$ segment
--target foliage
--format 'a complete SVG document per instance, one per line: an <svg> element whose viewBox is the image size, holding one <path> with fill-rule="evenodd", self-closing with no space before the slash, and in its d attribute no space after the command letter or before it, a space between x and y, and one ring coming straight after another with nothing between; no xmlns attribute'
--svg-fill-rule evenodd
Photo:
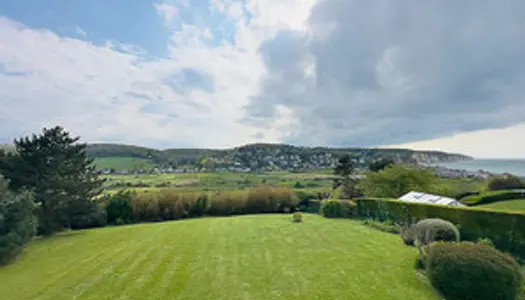
<svg viewBox="0 0 525 300"><path fill-rule="evenodd" d="M298 204L298 198L292 190L286 187L275 187L268 185L262 185L251 188L247 191L224 191L212 197L209 212L212 215L230 215L250 213L277 213L294 211Z"/></svg>
<svg viewBox="0 0 525 300"><path fill-rule="evenodd" d="M8 189L8 182L0 174L0 265L6 264L17 256L36 233L36 225L37 221L34 212L33 195L26 191L16 193Z"/></svg>
<svg viewBox="0 0 525 300"><path fill-rule="evenodd" d="M150 222L176 220L186 218L202 216L208 209L208 195L200 193L181 192L169 189L164 189L150 193L134 193L131 202L134 222Z"/></svg>
<svg viewBox="0 0 525 300"><path fill-rule="evenodd" d="M383 158L381 160L375 161L368 166L370 167L368 167L371 172L378 172L386 168L387 167L392 165L396 163L391 159Z"/></svg>
<svg viewBox="0 0 525 300"><path fill-rule="evenodd" d="M478 245L479 244L486 245L492 247L494 247L494 244L490 238L481 238L477 240Z"/></svg>
<svg viewBox="0 0 525 300"><path fill-rule="evenodd" d="M117 225L129 224L133 222L133 209L132 204L133 194L129 191L120 191L117 193L112 195L107 199L106 204L106 208L107 220L108 224Z"/></svg>
<svg viewBox="0 0 525 300"><path fill-rule="evenodd" d="M430 248L427 260L427 271L428 277L433 286L447 299L454 300L515 300L518 292L523 283L523 276L517 263L511 256L502 253L490 246L466 242L462 243L434 243Z"/></svg>
<svg viewBox="0 0 525 300"><path fill-rule="evenodd" d="M247 200L246 191L234 190L232 191L224 191L217 194L212 197L208 211L210 215L220 216L231 215L237 215L246 213L245 209Z"/></svg>
<svg viewBox="0 0 525 300"><path fill-rule="evenodd" d="M336 176L333 180L333 190L341 189L338 196L339 199L351 199L360 196L360 192L357 187L357 182L354 176L356 165L355 161L351 159L349 155L345 155L340 157L337 164L334 169L332 173Z"/></svg>
<svg viewBox="0 0 525 300"><path fill-rule="evenodd" d="M86 157L86 144L79 143L79 137L71 137L60 125L49 129L44 128L41 134L24 137L14 141L16 153L0 155L0 169L10 180L10 187L16 190L27 188L35 191L35 200L39 208L39 230L45 235L51 235L64 228L75 227L80 224L86 224L86 220L80 220L78 216L83 214L82 209L86 209L85 213L93 215L96 208L88 202L100 193L103 181L99 178L92 164L94 159Z"/></svg>
<svg viewBox="0 0 525 300"><path fill-rule="evenodd" d="M409 225L405 225L400 227L400 236L402 239L405 245L410 246L414 246L416 239L416 224L413 224Z"/></svg>
<svg viewBox="0 0 525 300"><path fill-rule="evenodd" d="M359 187L367 197L388 197L397 198L411 191L418 191L422 192L429 191L437 179L437 178L430 170L401 165L391 165L378 172L368 172L361 181Z"/></svg>
<svg viewBox="0 0 525 300"><path fill-rule="evenodd" d="M383 220L389 219L396 223L410 224L420 220L431 218L439 218L458 225L462 240L476 241L480 238L490 238L498 249L511 253L517 256L523 256L525 252L525 231L521 230L525 227L525 214L481 210L473 208L464 208L416 203L411 203L393 200L368 198L366 199L355 199L356 204L359 217Z"/></svg>
<svg viewBox="0 0 525 300"><path fill-rule="evenodd" d="M292 221L295 222L301 222L303 221L303 217L302 213L298 212L294 212L292 215Z"/></svg>
<svg viewBox="0 0 525 300"><path fill-rule="evenodd" d="M400 233L399 227L390 222L382 222L371 220L365 220L363 223L364 225L384 232L397 234Z"/></svg>
<svg viewBox="0 0 525 300"><path fill-rule="evenodd" d="M321 202L320 212L324 217L329 218L350 218L354 216L356 212L356 204L350 200L346 200L326 199Z"/></svg>
<svg viewBox="0 0 525 300"><path fill-rule="evenodd" d="M495 211L501 211L518 212L525 213L525 199L515 199L517 200L512 200L502 201L484 205L476 206L479 208L487 209Z"/></svg>
<svg viewBox="0 0 525 300"><path fill-rule="evenodd" d="M432 243L437 241L452 242L458 242L460 239L460 234L457 228L451 222L436 218L428 218L430 219L425 219L418 222L415 227L416 235L416 239L418 243L418 246L426 246Z"/></svg>
<svg viewBox="0 0 525 300"><path fill-rule="evenodd" d="M488 190L492 191L501 190L508 190L524 188L525 186L523 182L521 182L520 178L516 176L510 175L504 175L502 176L497 176L490 179L488 183Z"/></svg>
<svg viewBox="0 0 525 300"><path fill-rule="evenodd" d="M465 197L461 199L461 203L471 206L487 204L508 200L521 199L525 198L525 191L521 190L500 190L498 191L493 191L482 193L478 195L474 195Z"/></svg>

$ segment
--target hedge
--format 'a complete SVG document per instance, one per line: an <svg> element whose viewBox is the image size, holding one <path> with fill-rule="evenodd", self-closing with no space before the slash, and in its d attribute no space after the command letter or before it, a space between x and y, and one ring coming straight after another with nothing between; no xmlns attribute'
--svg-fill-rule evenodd
<svg viewBox="0 0 525 300"><path fill-rule="evenodd" d="M525 198L525 190L502 190L496 191L488 192L477 195L467 196L460 200L464 205L472 206L492 203L501 201L517 199L521 199Z"/></svg>
<svg viewBox="0 0 525 300"><path fill-rule="evenodd" d="M412 224L420 220L430 218L438 218L449 221L458 226L462 239L470 241L476 241L480 238L490 238L498 249L511 253L516 256L525 257L525 214L505 212L497 212L484 210L473 208L463 208L416 203L410 203L394 200L376 199L368 198L354 199L357 205L357 213L360 218L370 218L380 220L390 220L397 223Z"/></svg>

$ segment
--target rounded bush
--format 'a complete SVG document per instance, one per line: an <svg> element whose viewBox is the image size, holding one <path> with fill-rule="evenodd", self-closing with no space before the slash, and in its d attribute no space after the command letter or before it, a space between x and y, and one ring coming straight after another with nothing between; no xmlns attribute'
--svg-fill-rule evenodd
<svg viewBox="0 0 525 300"><path fill-rule="evenodd" d="M292 217L292 221L295 222L301 222L303 221L303 217L302 213L298 212L294 212L296 213L293 213Z"/></svg>
<svg viewBox="0 0 525 300"><path fill-rule="evenodd" d="M520 267L512 257L486 245L468 242L456 243L449 243L437 242L430 247L427 259L427 275L432 284L446 299L453 300L515 300L523 283L523 276L520 271Z"/></svg>
<svg viewBox="0 0 525 300"><path fill-rule="evenodd" d="M450 222L445 220L434 218L436 219L425 219L417 223L415 228L416 236L416 241L418 242L418 246L426 246L432 243L437 241L452 242L456 242L460 240L460 234L457 228Z"/></svg>

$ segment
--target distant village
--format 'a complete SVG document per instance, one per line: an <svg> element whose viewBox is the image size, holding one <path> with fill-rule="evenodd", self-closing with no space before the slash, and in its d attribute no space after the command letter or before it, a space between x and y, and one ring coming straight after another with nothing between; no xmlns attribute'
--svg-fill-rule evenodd
<svg viewBox="0 0 525 300"><path fill-rule="evenodd" d="M104 174L124 175L133 174L166 174L189 173L210 173L233 172L241 173L283 171L296 172L315 169L330 169L334 168L337 162L337 157L330 153L319 153L306 156L297 154L273 153L264 152L264 153L254 151L233 155L228 155L220 157L208 157L201 159L193 164L188 164L176 167L170 166L159 166L148 169L143 168L139 168L132 170L125 170L105 169L101 171ZM430 166L439 177L446 178L465 178L486 179L496 174L494 174L483 170L471 171L459 169L451 169L441 166ZM431 155L424 155L417 153L412 158L412 163L429 166L440 162L439 158ZM360 170L366 170L368 165L376 161L381 158L375 157L360 156L352 158L355 164ZM406 162L400 157L392 157L396 162Z"/></svg>

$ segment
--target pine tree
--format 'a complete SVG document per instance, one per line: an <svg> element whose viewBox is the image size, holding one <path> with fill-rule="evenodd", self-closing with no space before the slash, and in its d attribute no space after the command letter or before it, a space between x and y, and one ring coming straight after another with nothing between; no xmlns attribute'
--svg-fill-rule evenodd
<svg viewBox="0 0 525 300"><path fill-rule="evenodd" d="M70 228L85 213L91 214L97 211L92 200L96 195L100 194L103 180L99 179L98 174L92 164L93 160L86 155L86 144L79 142L80 137L72 137L60 125L49 129L44 128L42 134L24 137L14 141L16 154L4 155L0 166L11 181L11 187L15 189L26 188L32 189L35 194L35 201L39 208L39 222L41 233L45 235L50 235L64 228Z"/></svg>
<svg viewBox="0 0 525 300"><path fill-rule="evenodd" d="M335 190L341 186L342 186L342 197L349 199L356 197L360 195L360 193L357 188L357 183L354 177L355 169L355 164L352 160L349 155L344 155L339 159L337 164L334 169L333 174L338 176L333 180L333 189Z"/></svg>

